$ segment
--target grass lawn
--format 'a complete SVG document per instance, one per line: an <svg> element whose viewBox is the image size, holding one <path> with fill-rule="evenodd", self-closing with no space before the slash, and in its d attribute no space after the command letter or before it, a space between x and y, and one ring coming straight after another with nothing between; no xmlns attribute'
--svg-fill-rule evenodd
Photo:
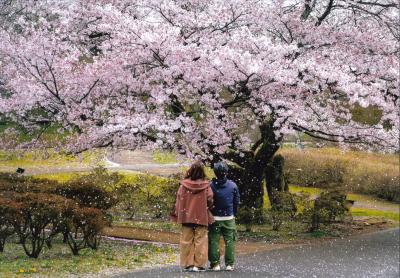
<svg viewBox="0 0 400 278"><path fill-rule="evenodd" d="M178 163L178 160L176 154L172 152L162 151L155 151L153 154L153 158L154 162L161 164L173 164Z"/></svg>
<svg viewBox="0 0 400 278"><path fill-rule="evenodd" d="M400 222L400 214L395 212L389 212L380 210L364 208L352 208L351 211L352 215L355 216L360 216L375 217L379 217L393 220L397 222Z"/></svg>
<svg viewBox="0 0 400 278"><path fill-rule="evenodd" d="M393 220L399 222L400 220L400 205L395 203L384 200L371 196L360 194L356 194L350 193L346 196L350 200L354 200L358 206L358 203L361 207L356 206L351 208L351 212L353 216L362 216L377 217L381 217ZM310 194L311 197L316 196L321 193L322 189L310 187L290 186L289 188L290 192L294 193L298 193L303 192Z"/></svg>
<svg viewBox="0 0 400 278"><path fill-rule="evenodd" d="M0 166L7 167L15 167L13 168L22 167L63 167L68 166L70 167L86 165L87 166L95 165L98 163L100 163L104 155L104 152L100 150L88 151L76 156L58 153L54 151L48 150L36 150L34 151L14 151L10 152L0 151Z"/></svg>
<svg viewBox="0 0 400 278"><path fill-rule="evenodd" d="M38 259L32 259L25 256L22 246L12 243L6 244L4 254L0 253L0 277L13 277L21 275L48 277L62 277L74 275L78 276L92 274L101 274L104 278L111 274L159 264L175 264L177 256L177 249L169 246L158 246L151 244L138 244L122 242L107 241L103 241L97 251L89 249L81 250L80 256L73 256L70 251L68 246L56 241L52 249L45 249Z"/></svg>

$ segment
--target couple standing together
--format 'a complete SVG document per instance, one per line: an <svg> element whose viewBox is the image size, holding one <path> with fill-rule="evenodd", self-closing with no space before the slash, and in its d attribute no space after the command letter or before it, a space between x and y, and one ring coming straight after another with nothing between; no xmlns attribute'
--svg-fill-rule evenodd
<svg viewBox="0 0 400 278"><path fill-rule="evenodd" d="M235 215L236 215L240 199L238 189L235 183L227 178L228 168L227 164L223 162L216 163L213 168L216 178L209 182L206 178L203 164L199 162L195 162L186 173L184 180L182 180L177 194L175 206L172 215L172 220L182 225L182 229L180 241L180 265L184 271L204 271L208 261L210 261L210 269L217 271L221 270L219 241L222 235L225 243L225 264L226 270L233 270L235 258L234 254L236 235Z"/></svg>

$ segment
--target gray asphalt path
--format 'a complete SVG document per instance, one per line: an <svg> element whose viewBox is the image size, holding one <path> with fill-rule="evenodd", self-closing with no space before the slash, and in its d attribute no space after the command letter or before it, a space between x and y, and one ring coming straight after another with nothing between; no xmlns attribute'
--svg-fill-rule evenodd
<svg viewBox="0 0 400 278"><path fill-rule="evenodd" d="M323 242L321 243L277 250L242 256L237 259L236 271L232 272L220 271L222 272L186 273L182 273L178 267L165 267L139 271L115 277L125 278L130 277L222 277L301 277L307 278L318 277L399 277L399 229L393 229L356 237Z"/></svg>

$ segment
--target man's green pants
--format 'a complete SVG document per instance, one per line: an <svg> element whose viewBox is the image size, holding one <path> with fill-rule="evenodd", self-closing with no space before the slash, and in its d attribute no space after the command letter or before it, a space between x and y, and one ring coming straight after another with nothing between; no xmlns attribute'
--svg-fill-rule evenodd
<svg viewBox="0 0 400 278"><path fill-rule="evenodd" d="M233 266L235 258L234 254L235 250L236 231L235 218L230 220L216 221L209 227L209 260L212 267L220 263L220 253L219 242L222 234L225 244L225 265L228 266L228 265Z"/></svg>

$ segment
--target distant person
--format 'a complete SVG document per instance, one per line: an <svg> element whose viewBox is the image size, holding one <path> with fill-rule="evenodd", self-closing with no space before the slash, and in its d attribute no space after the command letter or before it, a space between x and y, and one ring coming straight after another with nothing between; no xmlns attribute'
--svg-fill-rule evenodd
<svg viewBox="0 0 400 278"><path fill-rule="evenodd" d="M214 221L210 211L208 210L212 207L213 201L213 193L211 189L209 181L207 182L203 164L199 162L195 162L186 173L185 177L181 182L177 194L174 210L171 216L172 220L182 225L180 241L180 265L184 271L204 271L208 260L208 225Z"/></svg>
<svg viewBox="0 0 400 278"><path fill-rule="evenodd" d="M212 211L215 221L209 228L209 253L210 269L217 271L221 270L220 261L220 256L219 243L221 235L223 236L225 247L225 266L227 271L234 271L235 255L236 227L235 218L240 200L239 191L237 185L231 180L227 179L228 165L224 162L217 162L213 168L216 178L212 180L211 187L214 194L214 207Z"/></svg>

